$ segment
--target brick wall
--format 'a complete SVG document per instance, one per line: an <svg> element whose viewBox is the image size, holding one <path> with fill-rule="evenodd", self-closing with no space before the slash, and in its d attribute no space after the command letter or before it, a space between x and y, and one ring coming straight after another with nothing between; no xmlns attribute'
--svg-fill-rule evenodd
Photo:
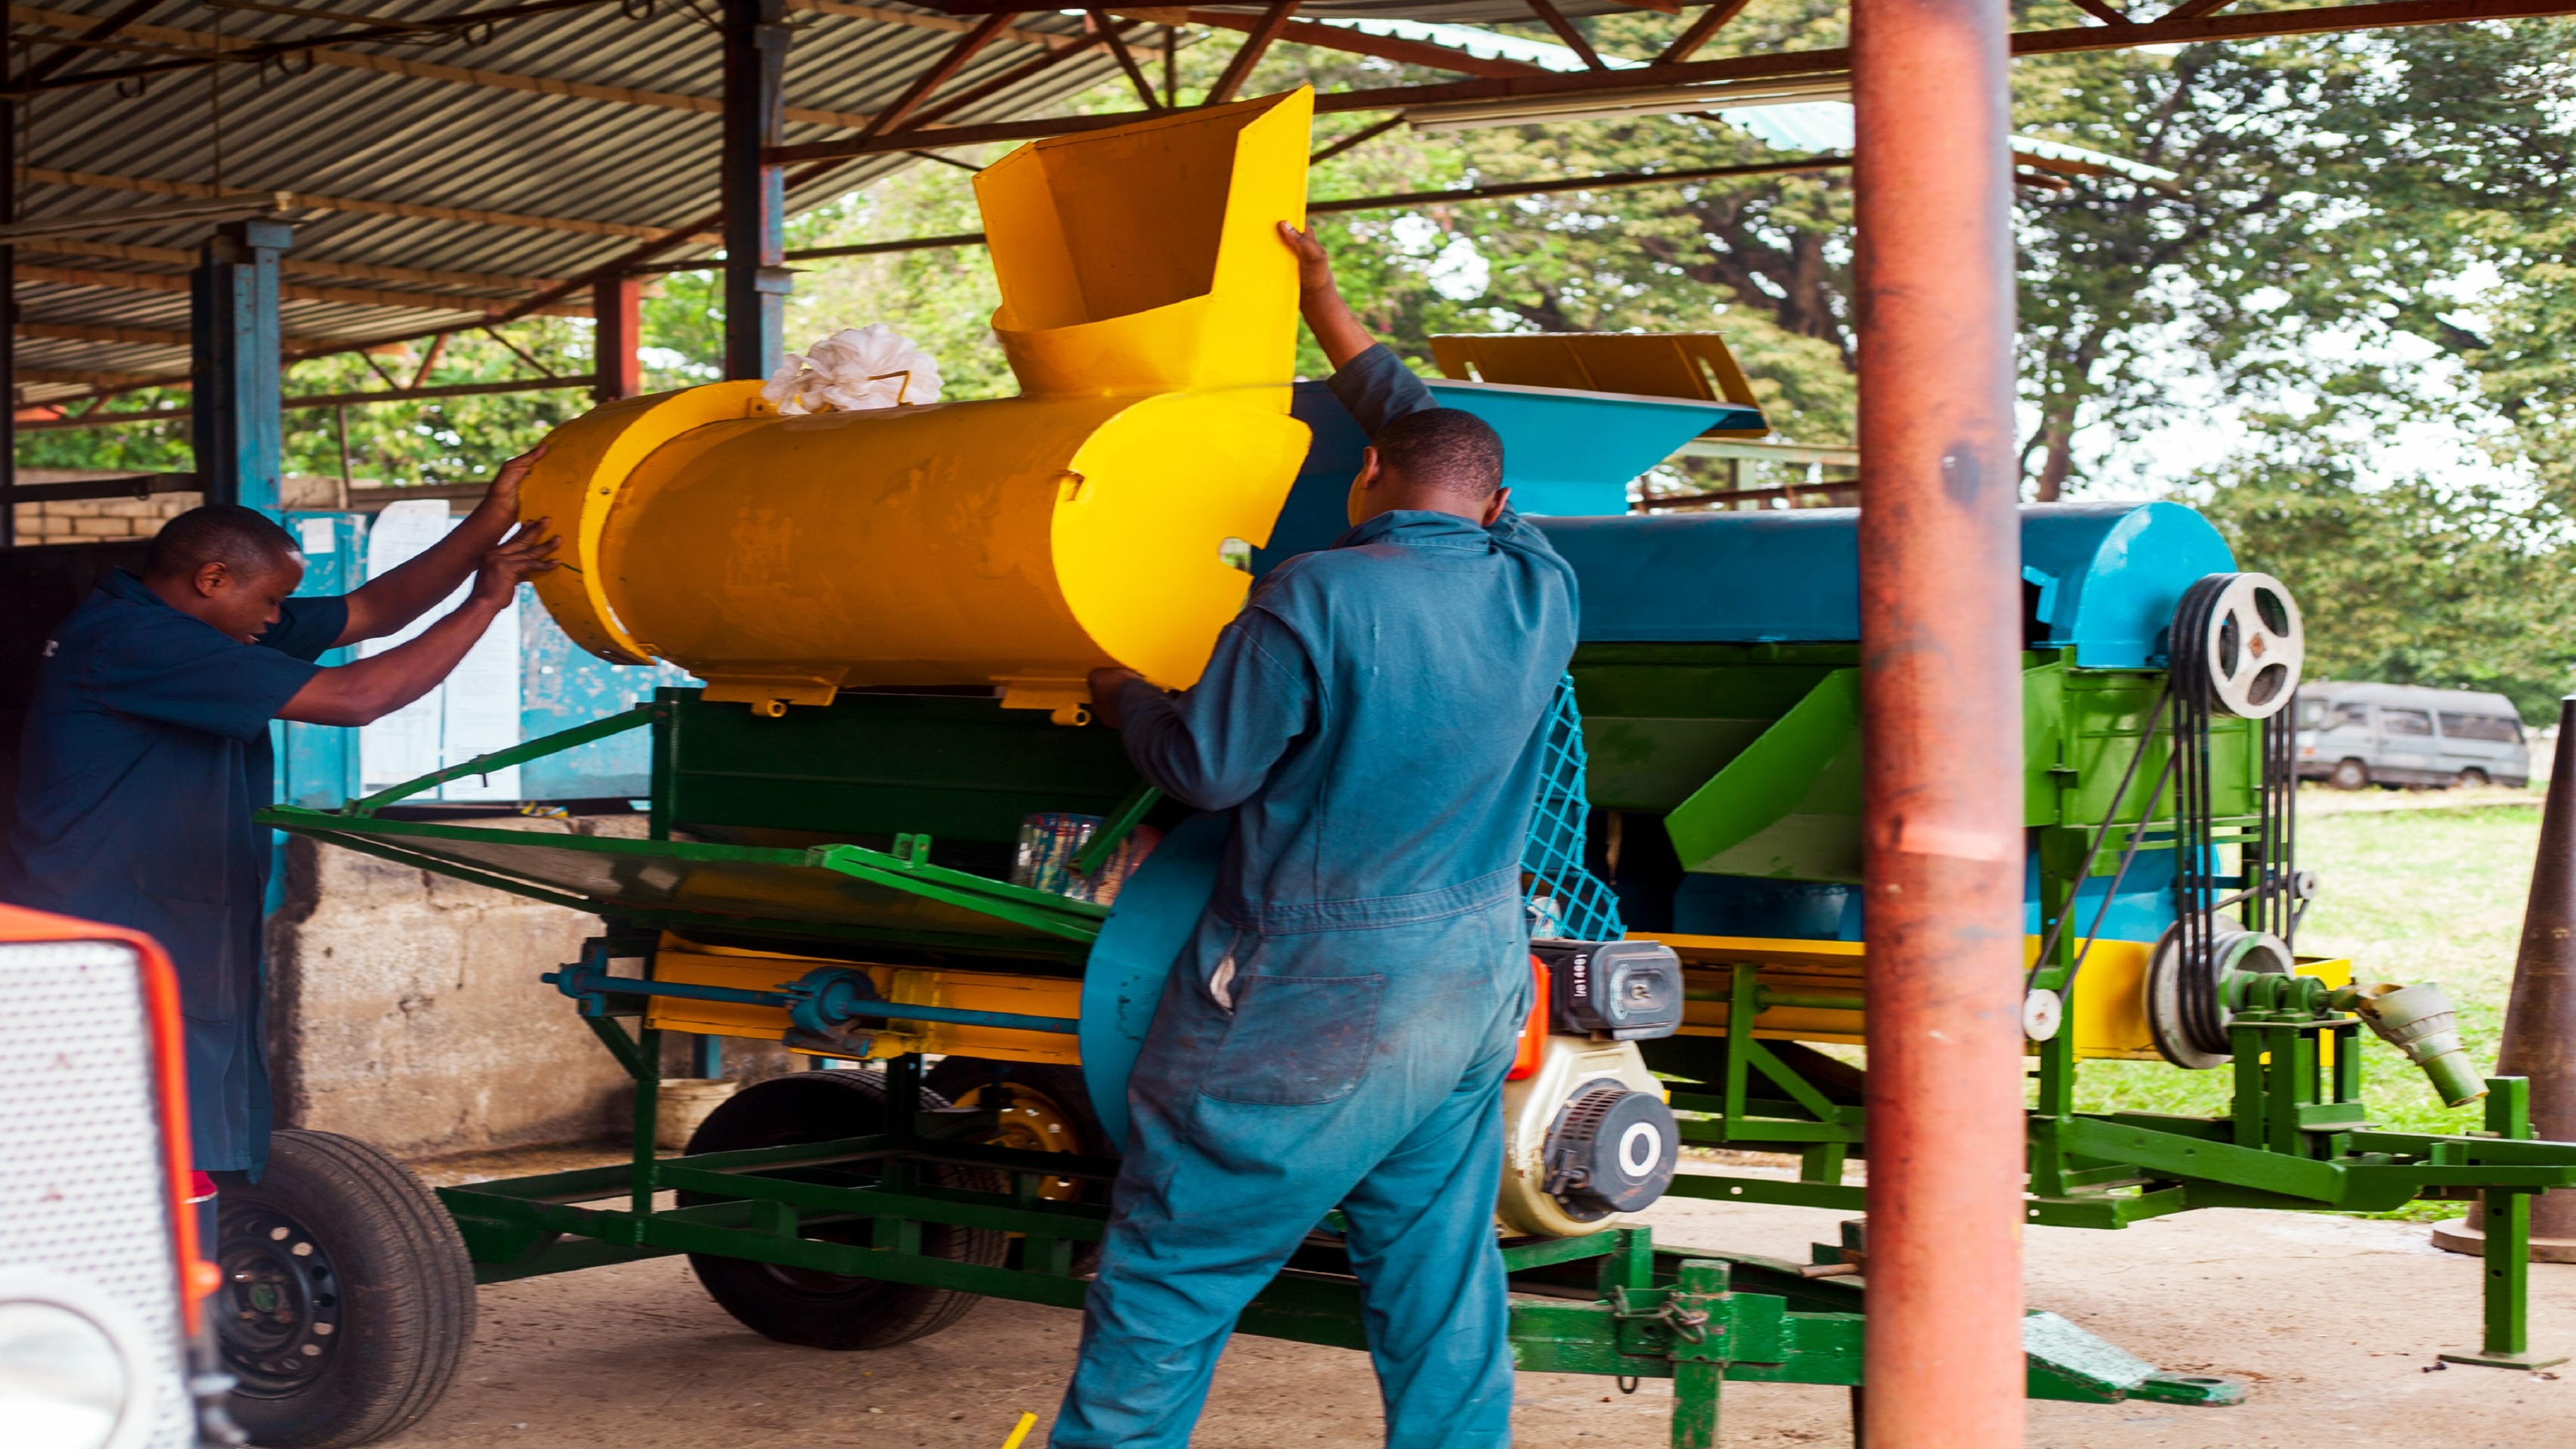
<svg viewBox="0 0 2576 1449"><path fill-rule="evenodd" d="M152 537L168 519L203 502L199 493L156 494L148 499L63 500L14 504L16 539L25 544L75 543L99 539ZM20 474L21 482L51 481Z"/></svg>
<svg viewBox="0 0 2576 1449"><path fill-rule="evenodd" d="M60 500L15 504L16 538L24 544L55 544L154 536L168 519L203 502L201 493L160 493L141 499ZM289 509L331 509L344 506L338 478L293 474L284 480L284 502ZM98 471L54 469L21 469L15 480L22 485L82 481L130 475ZM380 489L373 480L363 480L354 491L369 496L396 491Z"/></svg>

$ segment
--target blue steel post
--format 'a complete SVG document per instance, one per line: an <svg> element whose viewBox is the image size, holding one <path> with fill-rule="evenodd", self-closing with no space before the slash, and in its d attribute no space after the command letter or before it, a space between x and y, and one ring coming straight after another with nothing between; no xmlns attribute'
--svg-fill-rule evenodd
<svg viewBox="0 0 2576 1449"><path fill-rule="evenodd" d="M282 503L282 373L278 256L292 245L292 227L282 222L252 220L224 225L205 245L192 278L192 434L196 467L207 502L231 502L276 514Z"/></svg>
<svg viewBox="0 0 2576 1449"><path fill-rule="evenodd" d="M725 0L723 9L724 81L721 169L724 240L725 376L733 380L767 378L783 355L784 304L793 276L784 265L784 181L782 168L763 163L763 149L780 144L783 113L783 75L790 38L783 0Z"/></svg>

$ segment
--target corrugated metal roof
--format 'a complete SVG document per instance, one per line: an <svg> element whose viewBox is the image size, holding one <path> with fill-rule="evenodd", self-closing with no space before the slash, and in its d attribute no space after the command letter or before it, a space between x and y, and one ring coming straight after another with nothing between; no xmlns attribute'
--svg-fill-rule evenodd
<svg viewBox="0 0 2576 1449"><path fill-rule="evenodd" d="M290 350L304 340L395 337L451 326L612 261L646 238L716 211L721 58L712 5L606 1L505 22L470 37L344 43L281 64L237 62L149 77L134 96L109 83L38 92L23 109L21 220L97 211L228 190L295 193L300 210L282 310ZM212 225L201 220L19 242L20 376L25 401L78 394L109 378L184 373L187 293L164 289ZM846 136L952 46L970 22L903 5L790 0L787 142ZM341 21L165 0L101 48L88 48L56 77L92 72L350 29ZM1117 75L1116 61L1096 48L944 116L973 124L1024 117ZM925 110L1007 75L1082 34L1078 15L1027 14L974 58ZM123 0L52 0L10 7L19 68L121 9ZM812 177L788 197L794 211L916 163L900 155L859 158ZM495 8L494 0L315 0L337 14L409 21ZM712 240L665 253L704 257Z"/></svg>

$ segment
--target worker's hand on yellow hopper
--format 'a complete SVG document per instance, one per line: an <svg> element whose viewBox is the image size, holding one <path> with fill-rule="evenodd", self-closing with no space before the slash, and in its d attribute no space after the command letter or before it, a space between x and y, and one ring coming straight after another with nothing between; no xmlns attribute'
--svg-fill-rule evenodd
<svg viewBox="0 0 2576 1449"><path fill-rule="evenodd" d="M1117 704L1118 694L1128 681L1142 681L1144 676L1133 670L1122 667L1106 667L1091 670L1088 677L1094 719L1112 729L1121 727L1122 717Z"/></svg>
<svg viewBox="0 0 2576 1449"><path fill-rule="evenodd" d="M547 453L547 445L541 442L529 451L508 460L501 466L489 487L483 506L510 518L516 518L521 487L535 464Z"/></svg>
<svg viewBox="0 0 2576 1449"><path fill-rule="evenodd" d="M1298 260L1300 291L1335 290L1336 284L1328 254L1310 230L1302 230L1283 220L1277 224L1282 239Z"/></svg>
<svg viewBox="0 0 2576 1449"><path fill-rule="evenodd" d="M1329 362L1338 370L1374 344L1374 339L1359 323L1340 294L1327 253L1309 230L1301 230L1283 220L1276 224L1279 235L1298 261L1300 290L1300 311Z"/></svg>
<svg viewBox="0 0 2576 1449"><path fill-rule="evenodd" d="M560 539L545 532L551 519L539 518L520 525L512 534L482 556L471 596L474 600L505 606L521 581L557 567L552 556L560 545Z"/></svg>

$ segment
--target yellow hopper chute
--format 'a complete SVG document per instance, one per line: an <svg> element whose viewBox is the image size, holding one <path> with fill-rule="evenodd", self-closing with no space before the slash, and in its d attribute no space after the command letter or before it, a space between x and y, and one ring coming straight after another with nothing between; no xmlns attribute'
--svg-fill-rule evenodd
<svg viewBox="0 0 2576 1449"><path fill-rule="evenodd" d="M1288 416L1298 293L1293 257L1274 235L1277 221L1301 223L1313 95L1304 91L1022 146L975 180L1003 301L992 323L1024 392L1017 398L780 417L760 396L760 382L727 382L608 404L557 429L523 493L523 513L554 518L569 566L539 580L538 594L574 640L612 662L670 661L707 680L709 699L742 701L772 715L849 687L996 685L1008 704L1078 719L1089 669L1122 664L1169 688L1191 684L1250 586L1235 549L1264 542L1308 447L1308 429Z"/></svg>

